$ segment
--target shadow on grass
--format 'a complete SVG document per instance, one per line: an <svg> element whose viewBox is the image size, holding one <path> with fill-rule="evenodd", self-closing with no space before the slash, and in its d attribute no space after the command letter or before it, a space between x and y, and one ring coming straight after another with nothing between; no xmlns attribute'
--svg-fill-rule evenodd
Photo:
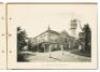
<svg viewBox="0 0 100 72"><path fill-rule="evenodd" d="M71 51L70 52L77 55L88 57L91 57L91 52L85 51L73 50Z"/></svg>
<svg viewBox="0 0 100 72"><path fill-rule="evenodd" d="M17 56L17 62L29 62L29 60L27 58L30 56L35 56L35 55L27 53L19 53Z"/></svg>

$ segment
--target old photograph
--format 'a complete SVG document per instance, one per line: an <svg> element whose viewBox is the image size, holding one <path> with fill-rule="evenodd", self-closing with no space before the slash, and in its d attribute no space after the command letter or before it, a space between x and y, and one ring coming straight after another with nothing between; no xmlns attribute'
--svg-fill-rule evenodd
<svg viewBox="0 0 100 72"><path fill-rule="evenodd" d="M96 11L97 13L96 5L94 4L14 4L9 4L8 6L9 20L9 24L13 25L17 25L14 27L16 30L16 52L17 50L16 55L17 55L16 59L18 63L35 62L76 62L89 62L89 64L92 60L93 55L92 53L93 49L96 49L95 47L93 48L93 39L94 31L96 31L95 28L94 28L97 23L97 16Z"/></svg>
<svg viewBox="0 0 100 72"><path fill-rule="evenodd" d="M17 32L17 61L20 62L26 62L41 61L46 62L44 61L51 62L57 62L55 61L62 62L90 62L91 60L91 32L92 34L91 27L91 23L93 23L93 19L91 17L93 16L92 13L90 15L91 10L96 8L89 7L91 6L86 7L85 5L80 6L74 5L75 8L73 8L73 5L40 5L42 6L37 5L33 5L33 7L26 8L22 8L22 10L18 10L21 12L17 14L20 17L21 21L20 21L22 25L20 25L16 28ZM82 11L79 9L83 8L83 10ZM25 26L24 24L25 22Z"/></svg>

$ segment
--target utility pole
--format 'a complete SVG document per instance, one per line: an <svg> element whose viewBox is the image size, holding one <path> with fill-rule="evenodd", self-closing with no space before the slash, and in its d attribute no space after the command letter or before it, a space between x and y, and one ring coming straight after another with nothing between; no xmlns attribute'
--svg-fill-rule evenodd
<svg viewBox="0 0 100 72"><path fill-rule="evenodd" d="M49 45L49 59L51 56L51 51L52 45Z"/></svg>
<svg viewBox="0 0 100 72"><path fill-rule="evenodd" d="M62 55L64 55L64 49L63 44L60 45L61 49Z"/></svg>

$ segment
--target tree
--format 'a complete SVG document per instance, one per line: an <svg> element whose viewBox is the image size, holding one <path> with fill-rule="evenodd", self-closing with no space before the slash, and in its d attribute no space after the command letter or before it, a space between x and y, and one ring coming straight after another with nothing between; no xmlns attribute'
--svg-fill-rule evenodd
<svg viewBox="0 0 100 72"><path fill-rule="evenodd" d="M84 35L85 47L84 45L85 50L90 52L91 50L91 30L88 24L86 24L83 29Z"/></svg>
<svg viewBox="0 0 100 72"><path fill-rule="evenodd" d="M17 46L18 52L23 50L23 48L26 44L27 46L26 40L27 38L26 31L21 29L21 27L17 27Z"/></svg>
<svg viewBox="0 0 100 72"><path fill-rule="evenodd" d="M33 51L33 47L32 38L29 38L28 43L28 49L29 51Z"/></svg>

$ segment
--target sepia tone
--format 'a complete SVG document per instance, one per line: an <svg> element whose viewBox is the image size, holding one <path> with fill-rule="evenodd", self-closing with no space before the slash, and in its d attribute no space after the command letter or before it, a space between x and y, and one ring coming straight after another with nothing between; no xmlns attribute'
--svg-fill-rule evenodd
<svg viewBox="0 0 100 72"><path fill-rule="evenodd" d="M77 69L81 69L96 68L96 45L96 36L97 18L96 13L97 9L96 8L96 4L45 4L16 4L11 3L7 5L8 12L7 10L8 16L8 31L12 34L13 34L9 40L8 41L9 47L8 47L11 52L8 57L8 68L13 69L39 69L37 68L44 69L72 69L70 68ZM77 66L76 64L77 62Z"/></svg>
<svg viewBox="0 0 100 72"><path fill-rule="evenodd" d="M63 62L90 62L91 60L91 29L89 25L91 25L87 22L84 24L82 24L82 22L74 12L74 15L70 14L69 16L71 16L70 21L69 19L69 24L66 23L66 25L62 26L62 30L61 31L59 29L59 27L58 29L54 29L54 30L52 29L53 25L54 24L46 24L48 25L45 29L47 28L48 29L43 31L39 34L36 34L36 36L30 37L28 35L32 34L30 33L29 32L27 36L27 30L23 28L23 26L22 25L18 27L17 28L17 61L20 62L30 62L30 61L32 62L37 61L42 62L40 61L46 62L44 61L51 62L56 62L54 61ZM41 17L47 17L47 20L49 20L48 15L49 17L49 14L56 16L58 16L64 13L62 12L61 12L57 14L55 14L55 11L51 13L52 12L46 13L47 15L44 14L44 10L42 13L41 12L35 13L37 14L41 14L40 16L43 14L44 16ZM37 29L41 29L41 27L37 27ZM49 6L47 5L42 6L45 8L45 6ZM34 28L32 32L36 32L34 30ZM67 26L69 25L69 30ZM65 17L66 21L68 20ZM35 23L33 26L35 27ZM79 30L81 31L77 31L77 29ZM58 27L57 26L55 26L56 28ZM57 21L56 18L55 21ZM36 6L38 6L37 4ZM52 6L51 4L50 6ZM32 9L34 9L33 7ZM67 14L66 12L65 14ZM56 30L57 30L58 30L57 32ZM59 33L58 31L60 31ZM41 23L40 24L41 26ZM64 28L65 27L67 28Z"/></svg>
<svg viewBox="0 0 100 72"><path fill-rule="evenodd" d="M97 30L98 26L97 21L97 14L98 16L97 9L97 3L4 3L6 4L0 3L0 59L1 57L0 64L0 69L97 69L98 63L98 58L97 52L98 54L97 41Z"/></svg>

